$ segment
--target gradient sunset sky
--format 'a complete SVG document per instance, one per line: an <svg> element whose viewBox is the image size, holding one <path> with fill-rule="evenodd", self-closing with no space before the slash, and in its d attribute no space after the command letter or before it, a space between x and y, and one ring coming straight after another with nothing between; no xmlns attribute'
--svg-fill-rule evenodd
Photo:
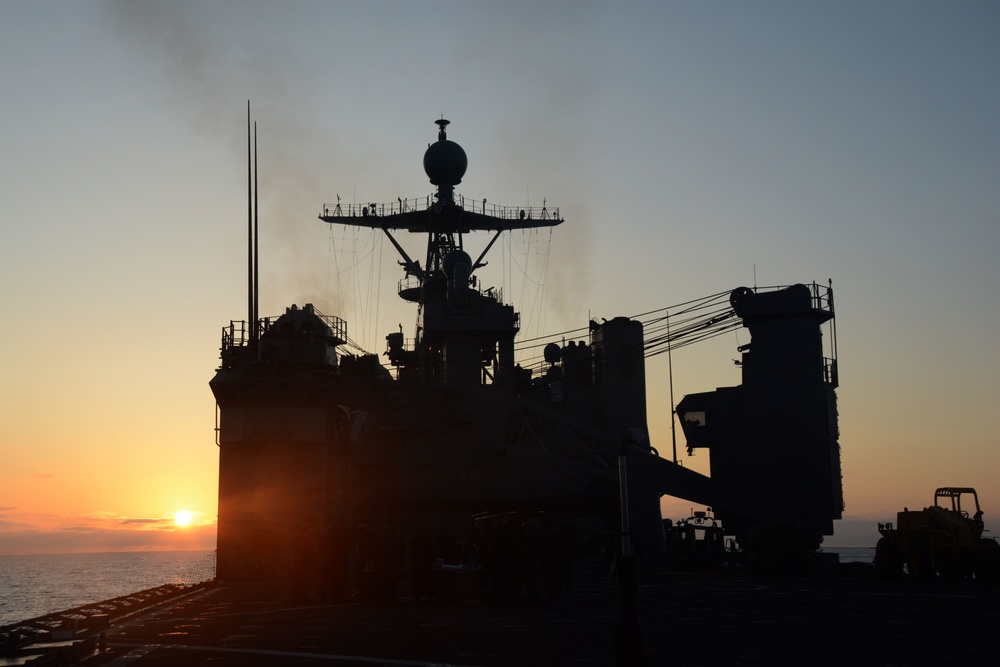
<svg viewBox="0 0 1000 667"><path fill-rule="evenodd" d="M420 161L443 113L470 160L459 194L502 204L558 207L567 222L550 233L512 236L481 276L516 301L528 336L585 327L589 317L630 316L736 287L834 281L840 368L839 406L846 512L829 544L873 546L877 521L894 520L896 510L929 504L937 485L977 487L989 526L1000 533L1000 171L1000 4L993 2L795 2L0 2L0 364L0 553L214 547L218 460L210 379L218 363L221 327L246 316L246 103L252 99L260 149L261 314L308 302L348 321L350 336L375 353L400 323L411 337L415 314L394 295L401 272L393 248L365 230L332 228L316 219L324 202L389 202L432 193ZM736 347L750 339L746 330L674 354L675 397L740 383ZM666 356L647 362L651 439L662 453L671 449ZM684 516L690 504L667 500L666 515ZM191 527L176 527L173 517L181 509L194 513ZM684 464L705 471L709 457L702 451Z"/></svg>

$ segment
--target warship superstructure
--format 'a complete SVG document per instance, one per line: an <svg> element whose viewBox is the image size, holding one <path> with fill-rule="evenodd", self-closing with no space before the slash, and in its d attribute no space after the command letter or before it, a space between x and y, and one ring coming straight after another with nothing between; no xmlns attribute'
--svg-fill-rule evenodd
<svg viewBox="0 0 1000 667"><path fill-rule="evenodd" d="M404 273L398 296L417 306L417 328L409 341L401 330L387 334L384 354L347 354L347 322L308 305L292 305L280 317L258 317L252 293L247 321L232 321L223 331L220 366L210 384L217 401L219 458L218 577L223 580L280 578L289 574L297 544L316 545L328 526L389 523L407 540L423 527L464 532L474 517L544 517L567 522L587 517L615 525L620 515L619 456L627 452L632 536L652 557L665 545L658 498L666 494L713 506L717 517L746 544L761 546L773 535L795 534L803 544L816 546L843 510L835 396L837 362L824 354L821 327L833 319L832 288L813 285L767 291L742 288L732 292L727 326L747 326L754 340L742 350L743 385L686 397L676 408L690 448L709 448L712 470L707 477L659 456L647 437L645 361L649 346L641 320L621 317L587 323L585 340L548 343L540 367L521 367L514 353L520 315L498 289L482 285L476 272L502 233L563 224L558 209L506 207L455 196L468 165L464 149L447 138L448 120L438 120L438 140L427 147L422 164L437 193L426 199L359 206L324 205L320 220L380 230L399 253ZM410 257L395 237L400 233L426 236L424 261ZM485 249L473 260L464 237L477 233L491 235ZM254 251L249 290L256 293Z"/></svg>

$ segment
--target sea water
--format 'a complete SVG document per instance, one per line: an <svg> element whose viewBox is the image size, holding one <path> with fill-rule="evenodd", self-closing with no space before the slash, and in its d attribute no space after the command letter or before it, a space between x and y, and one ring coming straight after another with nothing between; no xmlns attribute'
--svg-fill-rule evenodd
<svg viewBox="0 0 1000 667"><path fill-rule="evenodd" d="M215 578L215 551L167 551L162 552L130 552L0 556L0 626L128 594L169 583L191 584ZM837 553L841 563L872 562L875 549L868 547L825 548L824 552Z"/></svg>
<svg viewBox="0 0 1000 667"><path fill-rule="evenodd" d="M825 553L834 553L838 555L840 563L844 564L849 563L873 563L875 551L874 547L826 547L821 550Z"/></svg>
<svg viewBox="0 0 1000 667"><path fill-rule="evenodd" d="M104 600L171 583L191 584L215 578L215 551L165 551L160 552L129 552L0 556L0 626Z"/></svg>

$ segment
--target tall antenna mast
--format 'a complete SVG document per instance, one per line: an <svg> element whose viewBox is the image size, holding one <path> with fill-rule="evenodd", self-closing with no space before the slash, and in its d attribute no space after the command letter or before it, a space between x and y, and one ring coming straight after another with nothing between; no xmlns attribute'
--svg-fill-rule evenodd
<svg viewBox="0 0 1000 667"><path fill-rule="evenodd" d="M674 395L672 365L672 341L670 337L669 311L666 311L667 352L668 356L669 390L670 394L671 416L671 435L673 455L673 462L678 464L677 453L676 430L676 405L674 401Z"/></svg>
<svg viewBox="0 0 1000 667"><path fill-rule="evenodd" d="M256 334L254 273L254 227L253 204L253 172L251 132L251 120L250 101L248 100L247 108L248 154L248 321L250 344L255 345Z"/></svg>
<svg viewBox="0 0 1000 667"><path fill-rule="evenodd" d="M255 120L252 128L254 128L253 145L254 197L253 256L253 313L251 341L255 348L258 339L259 303L259 236L258 175L257 150L257 125Z"/></svg>

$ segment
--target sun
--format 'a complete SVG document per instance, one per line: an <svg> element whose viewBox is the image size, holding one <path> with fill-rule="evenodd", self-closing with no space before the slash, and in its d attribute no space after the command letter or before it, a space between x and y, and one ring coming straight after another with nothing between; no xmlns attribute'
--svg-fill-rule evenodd
<svg viewBox="0 0 1000 667"><path fill-rule="evenodd" d="M180 510L175 513L174 518L175 524L180 527L184 527L190 525L192 518L192 512L185 510Z"/></svg>

